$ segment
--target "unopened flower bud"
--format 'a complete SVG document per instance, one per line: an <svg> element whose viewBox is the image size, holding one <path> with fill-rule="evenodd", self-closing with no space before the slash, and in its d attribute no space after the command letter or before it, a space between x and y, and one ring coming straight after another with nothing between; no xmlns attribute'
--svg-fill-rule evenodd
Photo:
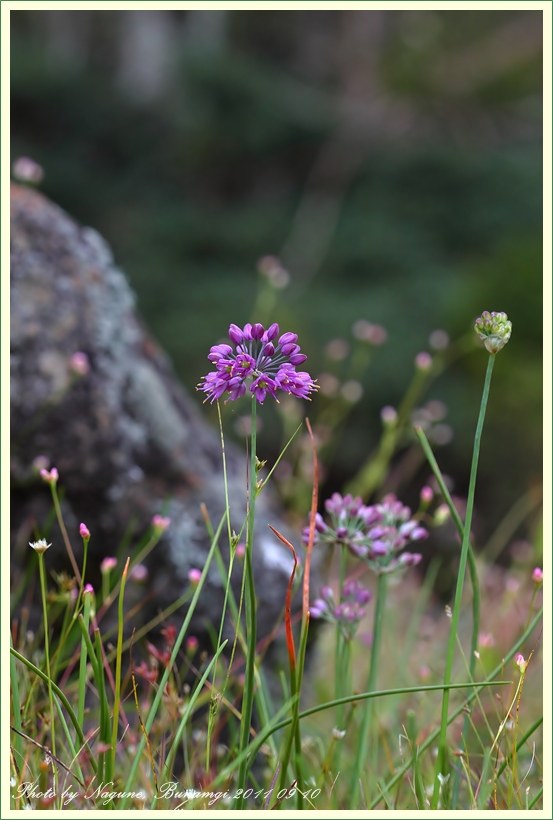
<svg viewBox="0 0 553 820"><path fill-rule="evenodd" d="M519 653L515 656L515 661L521 672L522 673L525 671L528 665L528 661L526 661L523 655Z"/></svg>
<svg viewBox="0 0 553 820"><path fill-rule="evenodd" d="M428 353L423 351L417 354L415 358L415 365L417 369L423 371L427 371L431 368L432 364L432 357Z"/></svg>
<svg viewBox="0 0 553 820"><path fill-rule="evenodd" d="M442 526L450 517L450 510L447 504L444 503L437 508L434 515L434 526Z"/></svg>
<svg viewBox="0 0 553 820"><path fill-rule="evenodd" d="M139 583L143 582L147 580L149 574L148 570L146 566L142 564L137 564L131 571L130 576L135 582Z"/></svg>
<svg viewBox="0 0 553 820"><path fill-rule="evenodd" d="M151 523L154 529L155 529L160 533L166 530L169 526L171 522L170 517L164 517L158 514L153 516Z"/></svg>
<svg viewBox="0 0 553 820"><path fill-rule="evenodd" d="M57 482L59 477L58 470L54 467L49 471L45 469L41 469L40 474L43 480L47 483L54 486Z"/></svg>
<svg viewBox="0 0 553 820"><path fill-rule="evenodd" d="M420 495L420 499L422 504L426 506L430 504L433 499L434 495L432 488L428 486L424 486L421 490Z"/></svg>
<svg viewBox="0 0 553 820"><path fill-rule="evenodd" d="M532 573L532 579L536 585L541 585L543 582L543 573L542 569L538 568L535 568Z"/></svg>
<svg viewBox="0 0 553 820"><path fill-rule="evenodd" d="M70 363L71 370L76 374L82 376L87 374L90 370L90 366L88 357L85 353L81 352L76 352L71 356Z"/></svg>
<svg viewBox="0 0 553 820"><path fill-rule="evenodd" d="M386 406L382 408L380 413L382 421L385 426L392 426L396 423L397 419L397 411L394 407L390 406Z"/></svg>
<svg viewBox="0 0 553 820"><path fill-rule="evenodd" d="M35 161L28 157L20 157L14 161L12 168L13 177L21 181L37 185L41 183L44 177L44 169Z"/></svg>
<svg viewBox="0 0 553 820"><path fill-rule="evenodd" d="M84 523L81 523L79 528L79 532L82 539L87 541L90 537L90 533L87 527Z"/></svg>
<svg viewBox="0 0 553 820"><path fill-rule="evenodd" d="M476 320L474 327L477 334L482 339L487 350L490 354L494 355L502 349L509 340L512 329L512 323L508 320L506 312L492 312L484 311L480 317Z"/></svg>
<svg viewBox="0 0 553 820"><path fill-rule="evenodd" d="M186 640L185 644L186 654L190 657L194 655L198 648L199 644L198 638L194 636L189 636Z"/></svg>
<svg viewBox="0 0 553 820"><path fill-rule="evenodd" d="M346 730L340 730L336 727L334 727L332 731L332 736L334 740L340 740L344 738L346 734Z"/></svg>
<svg viewBox="0 0 553 820"><path fill-rule="evenodd" d="M106 574L116 567L117 563L117 559L114 557L107 557L103 559L100 565L100 570L102 574Z"/></svg>
<svg viewBox="0 0 553 820"><path fill-rule="evenodd" d="M200 569L193 568L188 571L188 577L189 581L192 586L198 586L202 574Z"/></svg>

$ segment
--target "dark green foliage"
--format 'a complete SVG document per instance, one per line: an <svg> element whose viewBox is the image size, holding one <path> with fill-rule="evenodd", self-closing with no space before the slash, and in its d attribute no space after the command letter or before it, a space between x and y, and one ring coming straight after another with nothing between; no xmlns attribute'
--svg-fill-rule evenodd
<svg viewBox="0 0 553 820"><path fill-rule="evenodd" d="M107 238L138 296L139 310L171 357L186 386L191 390L206 370L208 347L224 336L229 323L249 321L257 290L256 261L265 254L279 254L289 235L306 180L318 155L340 120L332 91L337 81L331 69L317 82L307 82L297 67L305 14L272 14L276 28L269 37L267 12L232 13L228 48L202 56L183 48L171 87L154 103L142 107L119 90L108 58L95 56L75 72L52 60L26 30L25 13L15 13L12 53L12 155L30 155L45 167L44 191L77 219L95 227ZM328 488L335 489L355 472L380 437L380 407L399 402L411 377L414 355L428 347L428 333L441 327L454 336L466 333L482 310L505 310L513 323L513 337L497 366L476 504L490 511L481 527L488 536L510 500L514 502L540 475L541 433L541 147L536 137L483 140L476 126L461 139L452 140L446 126L443 136L371 146L353 181L338 201L339 219L326 258L306 289L301 286L302 270L291 270L293 281L274 317L286 329L298 330L312 375L333 369L323 355L324 344L335 337L351 338L351 324L361 317L386 326L389 338L366 375L364 400L355 408L328 478ZM390 38L379 63L390 93L410 98L423 114L448 96L428 79L435 60L460 44L477 43L498 24L510 21L508 12L436 13L437 31L422 48L412 46L420 19ZM444 471L455 477L468 475L469 454L486 356L476 349L433 384L428 397L446 400L456 437L440 454ZM478 83L457 103L462 107L530 105L539 118L540 65L531 56ZM272 408L266 414L262 446L275 457L280 443L277 418ZM344 18L334 13L316 22L338 26Z"/></svg>

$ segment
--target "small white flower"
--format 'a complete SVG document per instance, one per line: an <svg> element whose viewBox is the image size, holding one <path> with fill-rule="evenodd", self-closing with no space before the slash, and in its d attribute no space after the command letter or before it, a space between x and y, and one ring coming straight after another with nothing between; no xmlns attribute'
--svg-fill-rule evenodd
<svg viewBox="0 0 553 820"><path fill-rule="evenodd" d="M37 554L41 555L52 545L47 543L45 539L41 539L36 542L29 542L29 546L34 549Z"/></svg>

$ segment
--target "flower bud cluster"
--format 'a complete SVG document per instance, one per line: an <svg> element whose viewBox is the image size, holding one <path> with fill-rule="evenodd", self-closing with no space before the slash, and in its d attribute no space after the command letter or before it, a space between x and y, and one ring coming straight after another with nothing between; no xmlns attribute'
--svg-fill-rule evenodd
<svg viewBox="0 0 553 820"><path fill-rule="evenodd" d="M508 320L506 312L492 312L484 311L480 317L475 322L475 330L478 335L484 342L485 347L490 354L495 354L501 350L510 339L512 328L512 323Z"/></svg>
<svg viewBox="0 0 553 820"><path fill-rule="evenodd" d="M343 587L340 602L336 603L333 591L328 585L322 588L320 598L316 599L310 608L310 615L314 618L319 618L338 625L341 630L345 640L352 640L357 630L359 623L365 615L364 607L370 600L371 596L370 591L360 586L354 579L345 583Z"/></svg>
<svg viewBox="0 0 553 820"><path fill-rule="evenodd" d="M411 510L405 506L392 494L386 496L381 503L370 506L364 505L361 498L354 498L350 495L342 496L336 492L324 503L331 522L327 524L322 516L317 512L315 523L315 543L324 542L346 548L354 555L363 560L378 574L393 572L407 566L413 566L419 563L422 557L419 553L404 552L398 555L409 543L425 539L428 535L427 530L415 519L411 517ZM308 542L309 528L305 528L303 532L304 543Z"/></svg>

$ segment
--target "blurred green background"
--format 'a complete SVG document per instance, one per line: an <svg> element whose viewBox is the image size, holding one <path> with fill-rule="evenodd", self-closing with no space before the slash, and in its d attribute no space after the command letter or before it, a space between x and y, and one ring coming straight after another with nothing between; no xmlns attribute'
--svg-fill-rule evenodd
<svg viewBox="0 0 553 820"><path fill-rule="evenodd" d="M329 395L341 391L352 356L363 356L351 326L362 319L387 329L387 343L371 349L374 358L350 396L348 421L327 456L323 493L343 488L376 446L381 432L380 408L398 405L413 375L415 355L429 348L429 334L440 328L455 339L467 333L482 310L505 310L513 323L513 337L496 364L481 458L475 528L481 545L525 493L540 487L542 446L542 13L530 10L464 11L231 11L11 11L12 157L30 156L45 169L42 190L78 220L97 229L108 240L137 295L139 311L170 357L189 392L208 369L208 347L223 338L230 322L241 324L260 316L298 334L312 376L324 374ZM424 399L446 402L448 430L436 454L457 495L466 493L473 436L487 356L476 343L429 387ZM281 444L282 418L266 403L261 437L262 457L275 458ZM291 279L285 288L271 289L257 270L258 259L269 254L278 257ZM404 500L413 505L430 472L423 465L403 489ZM534 518L522 515L508 538L531 538ZM226 418L237 419L249 409L230 403ZM309 414L331 403L320 393Z"/></svg>

